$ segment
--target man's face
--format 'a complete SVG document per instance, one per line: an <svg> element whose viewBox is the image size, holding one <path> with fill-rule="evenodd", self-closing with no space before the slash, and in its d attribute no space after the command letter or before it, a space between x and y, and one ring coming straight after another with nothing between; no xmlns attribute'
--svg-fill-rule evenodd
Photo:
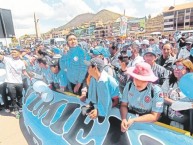
<svg viewBox="0 0 193 145"><path fill-rule="evenodd" d="M88 72L90 76L95 76L97 69L97 67L92 65L90 67L89 65Z"/></svg>
<svg viewBox="0 0 193 145"><path fill-rule="evenodd" d="M58 66L56 65L52 66L50 66L51 71L55 74L57 74L59 71Z"/></svg>
<svg viewBox="0 0 193 145"><path fill-rule="evenodd" d="M150 45L153 45L155 43L154 39L150 39L149 42Z"/></svg>
<svg viewBox="0 0 193 145"><path fill-rule="evenodd" d="M69 36L67 41L68 41L69 48L72 48L77 46L78 44L78 42L76 36L72 35L70 36Z"/></svg>
<svg viewBox="0 0 193 145"><path fill-rule="evenodd" d="M146 62L151 65L153 65L155 62L156 58L153 54L149 53L148 53L144 55L144 58L145 62Z"/></svg>
<svg viewBox="0 0 193 145"><path fill-rule="evenodd" d="M186 43L186 49L189 50L193 47L190 47L193 45L190 43Z"/></svg>
<svg viewBox="0 0 193 145"><path fill-rule="evenodd" d="M113 55L114 55L116 51L114 51L116 50L112 48L112 44L110 44L109 49L110 54Z"/></svg>
<svg viewBox="0 0 193 145"><path fill-rule="evenodd" d="M11 52L11 56L14 58L18 58L20 56L20 52L16 50L12 50Z"/></svg>
<svg viewBox="0 0 193 145"><path fill-rule="evenodd" d="M32 52L31 51L30 49L26 49L26 53L28 54Z"/></svg>
<svg viewBox="0 0 193 145"><path fill-rule="evenodd" d="M144 49L148 48L148 45L144 44L143 45L142 43L141 48Z"/></svg>
<svg viewBox="0 0 193 145"><path fill-rule="evenodd" d="M43 63L39 63L39 67L42 68L46 67L45 66Z"/></svg>

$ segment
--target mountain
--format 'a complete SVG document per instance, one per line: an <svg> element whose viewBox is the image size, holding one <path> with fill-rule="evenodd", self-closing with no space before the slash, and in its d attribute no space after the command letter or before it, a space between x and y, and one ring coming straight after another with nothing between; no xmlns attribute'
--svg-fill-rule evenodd
<svg viewBox="0 0 193 145"><path fill-rule="evenodd" d="M73 27L76 27L81 25L85 23L87 23L101 21L104 23L110 21L115 21L117 19L122 15L114 12L113 12L103 9L105 10L102 10L95 14L89 13L81 14L72 19L71 21L64 25L58 28L55 28L59 30L61 29L65 29Z"/></svg>
<svg viewBox="0 0 193 145"><path fill-rule="evenodd" d="M121 14L115 13L108 10L102 10L100 11L96 14L94 16L91 20L91 22L102 21L104 24L104 22L113 21L117 19L121 16Z"/></svg>
<svg viewBox="0 0 193 145"><path fill-rule="evenodd" d="M81 24L89 22L89 20L91 20L94 16L96 14L88 13L84 13L86 14L81 14L72 19L71 21L64 25L58 28L59 29L67 29L68 28L80 26Z"/></svg>

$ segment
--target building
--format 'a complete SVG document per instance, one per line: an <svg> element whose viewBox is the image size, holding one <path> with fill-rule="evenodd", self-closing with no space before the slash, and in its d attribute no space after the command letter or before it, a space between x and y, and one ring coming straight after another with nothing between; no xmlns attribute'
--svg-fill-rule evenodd
<svg viewBox="0 0 193 145"><path fill-rule="evenodd" d="M164 21L164 31L170 31L185 30L189 30L193 29L193 2L189 3L174 6L166 7L165 7L163 11Z"/></svg>
<svg viewBox="0 0 193 145"><path fill-rule="evenodd" d="M99 39L106 38L111 38L112 36L112 23L111 22L101 23L103 22L99 22L95 24L97 25L96 26L94 32L95 38Z"/></svg>
<svg viewBox="0 0 193 145"><path fill-rule="evenodd" d="M145 24L145 29L146 33L159 32L163 32L163 24L164 18L163 20L163 15L159 15L153 18L147 19L146 23Z"/></svg>

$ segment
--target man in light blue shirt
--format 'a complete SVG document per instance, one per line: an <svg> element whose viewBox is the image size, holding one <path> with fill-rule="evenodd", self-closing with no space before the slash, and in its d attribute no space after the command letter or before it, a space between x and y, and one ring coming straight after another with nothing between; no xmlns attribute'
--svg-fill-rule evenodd
<svg viewBox="0 0 193 145"><path fill-rule="evenodd" d="M51 74L51 78L53 82L52 83L52 87L51 85L52 90L59 91L57 92L61 92L63 93L65 91L68 84L68 82L65 71L60 69L58 61L58 59L54 59L49 62L50 68L52 73Z"/></svg>
<svg viewBox="0 0 193 145"><path fill-rule="evenodd" d="M66 70L67 78L71 84L71 85L73 89L73 93L78 93L80 96L81 92L81 88L87 72L87 67L84 63L84 61L87 57L87 53L79 46L78 47L78 42L76 36L73 34L69 34L66 38L68 46L69 46L69 51L67 52L66 59L67 63L65 63L66 65Z"/></svg>
<svg viewBox="0 0 193 145"><path fill-rule="evenodd" d="M114 78L109 75L108 75L106 71L104 71L104 61L101 59L96 57L96 58L91 59L91 61L85 61L85 63L88 67L89 66L88 72L91 77L88 90L88 100L92 101L93 104L94 102L95 109L93 110L88 114L91 119L94 119L99 116L107 116L109 113L112 107L116 106L118 104L120 95L119 86Z"/></svg>
<svg viewBox="0 0 193 145"><path fill-rule="evenodd" d="M52 74L52 73L48 64L47 65L48 61L45 57L43 58L38 58L37 61L39 65L39 67L40 67L42 71L41 72L41 76L43 76L43 81L47 83L47 84L51 84L49 83L53 82L51 74Z"/></svg>

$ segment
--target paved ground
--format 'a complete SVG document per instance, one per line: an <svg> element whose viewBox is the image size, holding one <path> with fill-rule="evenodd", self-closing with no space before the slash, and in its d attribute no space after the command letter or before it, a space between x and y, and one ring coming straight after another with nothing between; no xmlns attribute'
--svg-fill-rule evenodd
<svg viewBox="0 0 193 145"><path fill-rule="evenodd" d="M23 122L23 118L21 116L21 119L16 119L13 113L5 113L2 109L0 112L0 145L27 145L29 144L26 140L23 134L27 134L27 131L24 126Z"/></svg>

